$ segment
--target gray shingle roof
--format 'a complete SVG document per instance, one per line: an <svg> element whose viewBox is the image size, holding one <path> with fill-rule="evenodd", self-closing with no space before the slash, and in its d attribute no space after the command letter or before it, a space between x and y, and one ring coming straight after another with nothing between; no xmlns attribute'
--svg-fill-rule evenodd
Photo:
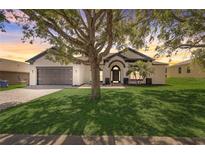
<svg viewBox="0 0 205 154"><path fill-rule="evenodd" d="M109 61L112 57L116 56L120 56L121 57L126 61L133 61L140 60L153 61L154 59L144 54L133 49L129 47L119 52L113 54L109 56L104 59L105 61Z"/></svg>
<svg viewBox="0 0 205 154"><path fill-rule="evenodd" d="M167 63L158 62L154 59L144 54L133 49L128 47L128 48L116 53L109 53L104 59L105 61L110 59L115 56L121 56L124 60L125 58L125 61L133 62L137 60L143 60L152 61L153 64L158 65L167 65ZM47 54L51 48L48 49L40 53L26 61L26 62L33 63L38 59Z"/></svg>
<svg viewBox="0 0 205 154"><path fill-rule="evenodd" d="M190 59L188 60L186 60L175 64L170 66L170 67L177 66L184 65L192 63L192 60Z"/></svg>

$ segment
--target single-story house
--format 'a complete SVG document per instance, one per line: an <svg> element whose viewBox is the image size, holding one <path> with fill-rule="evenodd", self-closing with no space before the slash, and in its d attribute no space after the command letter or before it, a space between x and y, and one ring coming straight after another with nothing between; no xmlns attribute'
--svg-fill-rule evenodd
<svg viewBox="0 0 205 154"><path fill-rule="evenodd" d="M186 77L201 78L205 78L205 69L203 69L200 65L195 62L194 63L191 59L189 60L188 60L172 65L168 67L167 72L167 76L170 77Z"/></svg>
<svg viewBox="0 0 205 154"><path fill-rule="evenodd" d="M30 63L30 85L71 85L75 86L77 85L81 85L85 83L89 83L91 80L91 73L89 64L85 65L86 64L71 63L67 65L63 65L59 63L56 63L47 59L46 55L49 51L47 50L26 61ZM154 72L149 78L149 83L156 84L165 84L165 70L168 64L164 63L158 62L154 59L135 50L131 48L127 48L119 52L111 53L105 57L102 61L100 65L100 79L103 84L116 83L126 84L133 79L131 76L127 76L128 66L135 61L142 60L146 62L151 62ZM142 83L146 83L145 79Z"/></svg>
<svg viewBox="0 0 205 154"><path fill-rule="evenodd" d="M0 80L7 80L9 84L14 84L25 83L29 84L29 64L22 62L11 60L0 58Z"/></svg>

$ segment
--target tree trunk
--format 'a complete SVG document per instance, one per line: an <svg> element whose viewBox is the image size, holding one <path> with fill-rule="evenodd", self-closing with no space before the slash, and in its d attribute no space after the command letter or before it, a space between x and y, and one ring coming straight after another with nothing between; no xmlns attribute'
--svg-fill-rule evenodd
<svg viewBox="0 0 205 154"><path fill-rule="evenodd" d="M100 92L100 71L99 64L97 62L93 62L92 64L91 62L91 73L92 83L92 87L91 100L95 100L99 99L101 95Z"/></svg>

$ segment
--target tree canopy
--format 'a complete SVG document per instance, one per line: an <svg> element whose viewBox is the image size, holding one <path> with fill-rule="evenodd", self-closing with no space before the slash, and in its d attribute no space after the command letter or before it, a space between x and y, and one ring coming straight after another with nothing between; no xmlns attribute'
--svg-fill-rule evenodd
<svg viewBox="0 0 205 154"><path fill-rule="evenodd" d="M24 39L22 40L33 42L36 37L40 37L48 41L51 45L55 46L59 50L55 54L54 60L59 61L63 56L64 63L68 60L75 60L83 62L82 59L78 59L72 56L80 53L87 57L89 49L92 43L94 49L98 52L100 57L99 60L104 56L108 54L110 50L110 48L114 46L120 49L126 46L126 44L131 44L130 42L132 39L132 43L136 48L144 46L144 38L147 33L144 33L144 31L138 31L143 28L142 24L141 27L133 26L137 23L135 21L129 22L132 17L132 11L126 10L20 10L26 14L28 18L24 16L25 20L29 22L23 26Z"/></svg>
<svg viewBox="0 0 205 154"><path fill-rule="evenodd" d="M157 52L158 50L158 55L165 54L171 55L173 53L177 53L183 50L187 50L192 52L194 59L195 58L199 56L194 56L195 55L202 55L203 52L205 52L205 10L140 10L141 12L145 12L148 14L147 19L143 19L147 21L143 23L145 27L146 26L151 27L150 36L150 40L157 39L159 43L156 48ZM199 60L204 63L204 67L205 65L205 59L200 58Z"/></svg>

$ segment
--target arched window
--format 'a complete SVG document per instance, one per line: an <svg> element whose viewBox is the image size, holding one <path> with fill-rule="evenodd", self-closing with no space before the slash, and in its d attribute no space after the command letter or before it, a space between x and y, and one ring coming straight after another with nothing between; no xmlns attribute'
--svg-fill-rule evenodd
<svg viewBox="0 0 205 154"><path fill-rule="evenodd" d="M114 70L119 70L119 67L115 66L111 69Z"/></svg>
<svg viewBox="0 0 205 154"><path fill-rule="evenodd" d="M190 66L187 66L187 73L191 73L191 71Z"/></svg>
<svg viewBox="0 0 205 154"><path fill-rule="evenodd" d="M178 73L181 74L182 72L182 68L180 66L178 69Z"/></svg>

